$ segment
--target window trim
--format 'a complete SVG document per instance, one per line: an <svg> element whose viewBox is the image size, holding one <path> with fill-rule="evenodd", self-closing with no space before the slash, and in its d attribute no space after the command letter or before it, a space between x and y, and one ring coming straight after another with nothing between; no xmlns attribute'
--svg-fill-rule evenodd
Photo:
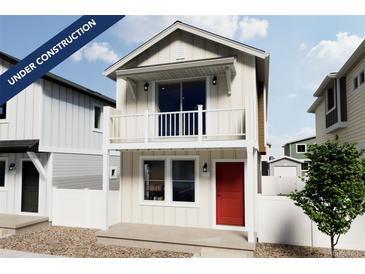
<svg viewBox="0 0 365 274"><path fill-rule="evenodd" d="M307 152L307 144L303 143L300 143L296 144L296 153L301 154L303 154ZM305 147L305 151L303 152L299 152L298 149L299 144L300 145L304 145Z"/></svg>
<svg viewBox="0 0 365 274"><path fill-rule="evenodd" d="M199 176L200 178L199 155L178 155L176 156L140 156L139 173L140 179L138 192L139 200L139 205L150 206L155 206L178 207L189 207L196 208L200 206L199 195ZM195 194L194 202L176 202L172 200L173 196L172 177L172 160L193 160L195 163L195 179L194 186ZM165 201L151 200L144 200L144 188L143 165L144 161L164 160L165 164Z"/></svg>
<svg viewBox="0 0 365 274"><path fill-rule="evenodd" d="M7 186L8 172L9 172L8 169L8 157L0 157L0 161L4 161L5 163L5 169L4 182L4 186L0 186L0 190L7 190Z"/></svg>
<svg viewBox="0 0 365 274"><path fill-rule="evenodd" d="M102 133L103 131L103 106L97 103L93 103L93 108L92 125L92 130L93 132ZM99 107L101 111L100 112L100 128L95 128L95 107Z"/></svg>
<svg viewBox="0 0 365 274"><path fill-rule="evenodd" d="M325 103L326 107L326 114L327 114L333 111L336 107L337 103L337 99L336 92L335 88L332 88L333 92L334 100L334 104L332 108L330 109L328 109L329 105L328 107L328 93L329 89L326 89L326 105Z"/></svg>

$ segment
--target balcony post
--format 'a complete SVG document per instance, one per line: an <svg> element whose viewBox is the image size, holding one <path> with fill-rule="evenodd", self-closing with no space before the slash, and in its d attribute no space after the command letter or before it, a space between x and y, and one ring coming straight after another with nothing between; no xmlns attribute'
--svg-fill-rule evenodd
<svg viewBox="0 0 365 274"><path fill-rule="evenodd" d="M148 143L148 114L149 116L148 111L148 109L146 109L144 115L144 141L146 143Z"/></svg>
<svg viewBox="0 0 365 274"><path fill-rule="evenodd" d="M199 142L202 141L203 129L203 115L202 111L203 109L203 105L198 105L198 140Z"/></svg>

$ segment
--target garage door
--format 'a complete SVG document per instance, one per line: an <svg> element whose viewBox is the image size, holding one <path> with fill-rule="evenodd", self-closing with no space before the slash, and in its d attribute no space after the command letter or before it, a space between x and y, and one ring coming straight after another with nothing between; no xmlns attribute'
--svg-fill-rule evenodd
<svg viewBox="0 0 365 274"><path fill-rule="evenodd" d="M284 166L282 167L274 167L274 176L294 177L298 176L297 175L297 168L293 166Z"/></svg>

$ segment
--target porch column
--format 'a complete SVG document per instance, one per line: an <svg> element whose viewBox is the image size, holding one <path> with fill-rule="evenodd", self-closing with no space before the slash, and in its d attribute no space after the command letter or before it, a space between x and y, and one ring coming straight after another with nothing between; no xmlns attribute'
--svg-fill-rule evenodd
<svg viewBox="0 0 365 274"><path fill-rule="evenodd" d="M103 120L103 139L102 152L103 166L102 185L104 209L104 222L102 225L103 229L106 230L109 228L109 201L108 197L109 193L109 188L110 180L109 182L110 164L110 159L108 145L110 141L110 107L104 107L103 110L104 119Z"/></svg>
<svg viewBox="0 0 365 274"><path fill-rule="evenodd" d="M255 177L255 173L254 150L252 146L248 146L247 149L247 168L246 175L247 173L246 194L245 196L246 200L246 221L248 236L248 242L254 243L256 241L255 232L255 201L256 197L255 190L255 186L256 182Z"/></svg>

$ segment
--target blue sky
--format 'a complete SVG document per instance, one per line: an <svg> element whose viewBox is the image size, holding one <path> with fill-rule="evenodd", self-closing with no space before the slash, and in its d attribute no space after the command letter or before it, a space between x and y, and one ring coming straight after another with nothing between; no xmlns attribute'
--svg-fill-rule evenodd
<svg viewBox="0 0 365 274"><path fill-rule="evenodd" d="M351 54L365 36L365 16L128 16L96 38L85 48L56 67L52 72L109 96L115 98L115 83L102 75L104 69L174 21L178 19L197 26L262 49L270 53L270 84L269 89L268 140L273 144L272 155L279 156L282 152L281 145L290 140L314 134L314 116L305 112L313 101L312 93L326 74L337 70ZM23 58L78 18L78 16L0 16L0 50L19 58Z"/></svg>

